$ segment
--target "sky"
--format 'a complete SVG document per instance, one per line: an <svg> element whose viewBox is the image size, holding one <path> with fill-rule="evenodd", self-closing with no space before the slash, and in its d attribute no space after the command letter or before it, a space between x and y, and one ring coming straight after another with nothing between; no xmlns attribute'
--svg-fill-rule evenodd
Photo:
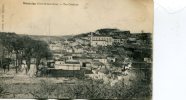
<svg viewBox="0 0 186 100"><path fill-rule="evenodd" d="M153 0L0 0L0 26L2 26L2 22L4 25L4 30L0 29L0 31L12 32L16 32L18 34L46 35L72 35L89 32L93 32L98 29L105 28L117 28L121 30L129 30L133 33L139 32L143 31L153 33ZM2 5L4 5L4 13L2 13ZM2 15L4 15L4 23L2 20ZM48 3L49 5L43 5L43 3ZM52 3L56 5L51 5Z"/></svg>

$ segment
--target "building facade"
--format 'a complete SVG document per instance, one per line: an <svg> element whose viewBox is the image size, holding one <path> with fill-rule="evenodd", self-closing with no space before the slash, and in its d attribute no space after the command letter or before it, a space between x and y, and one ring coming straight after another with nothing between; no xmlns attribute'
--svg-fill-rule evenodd
<svg viewBox="0 0 186 100"><path fill-rule="evenodd" d="M80 62L56 62L55 67L55 69L70 70L80 70L81 65Z"/></svg>
<svg viewBox="0 0 186 100"><path fill-rule="evenodd" d="M113 41L112 37L108 36L104 36L98 35L99 36L94 36L91 34L90 40L91 44L90 42L91 46L107 46L112 45Z"/></svg>

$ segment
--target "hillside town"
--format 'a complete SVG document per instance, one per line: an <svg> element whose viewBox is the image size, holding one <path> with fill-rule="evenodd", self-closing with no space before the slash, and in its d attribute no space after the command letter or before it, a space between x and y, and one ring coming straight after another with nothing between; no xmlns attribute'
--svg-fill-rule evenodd
<svg viewBox="0 0 186 100"><path fill-rule="evenodd" d="M101 81L105 84L109 84L111 86L115 86L119 81L125 80L125 85L132 86L134 82L132 82L140 79L144 81L149 85L151 85L152 55L152 38L151 33L146 33L142 31L141 33L130 33L130 31L124 31L117 29L112 29L107 28L103 29L99 29L94 32L84 33L76 35L59 37L45 36L19 36L19 39L15 42L21 47L11 47L9 44L14 43L13 38L18 37L18 36L12 33L1 33L2 37L8 37L6 40L1 37L0 46L1 74L1 78L6 77L12 77L16 84L22 82L27 83L37 83L36 80L39 79L54 79L50 82L59 83L64 83L65 79L70 83L75 84L74 80L78 81L87 80ZM25 79L25 81L19 81L14 78L18 76ZM18 41L24 41L22 46ZM4 45L5 43L10 43L6 45ZM11 71L15 69L15 71ZM7 40L9 39L12 41ZM24 42L29 41L31 42ZM5 81L9 82L8 80Z"/></svg>
<svg viewBox="0 0 186 100"><path fill-rule="evenodd" d="M101 29L94 32L91 32L74 36L73 37L62 40L56 41L45 41L49 43L49 47L53 54L53 58L50 62L50 66L49 71L50 69L49 77L50 75L57 76L63 76L76 77L84 75L82 76L87 76L94 79L102 79L106 82L109 82L109 78L110 79L114 82L113 80L119 80L125 77L127 77L131 75L130 71L131 69L140 68L147 68L145 67L151 68L152 58L151 51L152 47L151 34L149 33L130 33L130 31L123 31L116 29ZM136 58L134 54L142 54ZM65 74L67 71L69 74ZM56 74L52 74L52 72L54 73Z"/></svg>

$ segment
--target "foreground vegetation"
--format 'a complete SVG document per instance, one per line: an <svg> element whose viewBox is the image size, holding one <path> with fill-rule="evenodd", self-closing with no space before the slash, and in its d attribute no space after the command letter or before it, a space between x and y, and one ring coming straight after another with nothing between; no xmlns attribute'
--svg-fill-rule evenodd
<svg viewBox="0 0 186 100"><path fill-rule="evenodd" d="M152 95L152 84L150 80L148 78L152 76L150 74L146 77L142 75L143 71L138 70L138 72L136 69L136 76L134 79L126 80L124 79L119 81L113 85L111 86L109 82L104 84L103 80L93 80L85 77L80 79L68 78L67 77L68 81L64 81L59 83L56 83L47 78L43 78L39 81L35 83L7 83L1 82L0 86L2 89L2 93L0 90L0 98L62 98L79 99L86 98L99 99L97 98L106 99L135 99L144 98L141 100L147 100L151 99ZM2 78L1 81L3 81ZM127 82L130 81L130 85L129 82ZM74 81L71 80L73 79Z"/></svg>

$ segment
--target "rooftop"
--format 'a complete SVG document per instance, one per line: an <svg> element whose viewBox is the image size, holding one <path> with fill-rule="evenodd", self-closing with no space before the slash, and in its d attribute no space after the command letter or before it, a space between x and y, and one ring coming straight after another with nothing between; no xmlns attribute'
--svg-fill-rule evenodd
<svg viewBox="0 0 186 100"><path fill-rule="evenodd" d="M101 62L94 61L93 64L94 65L101 66L105 65Z"/></svg>
<svg viewBox="0 0 186 100"><path fill-rule="evenodd" d="M81 62L77 61L73 60L75 61L68 61L64 63L66 64L81 64L79 63Z"/></svg>
<svg viewBox="0 0 186 100"><path fill-rule="evenodd" d="M94 34L92 35L95 37L112 37L107 35Z"/></svg>

